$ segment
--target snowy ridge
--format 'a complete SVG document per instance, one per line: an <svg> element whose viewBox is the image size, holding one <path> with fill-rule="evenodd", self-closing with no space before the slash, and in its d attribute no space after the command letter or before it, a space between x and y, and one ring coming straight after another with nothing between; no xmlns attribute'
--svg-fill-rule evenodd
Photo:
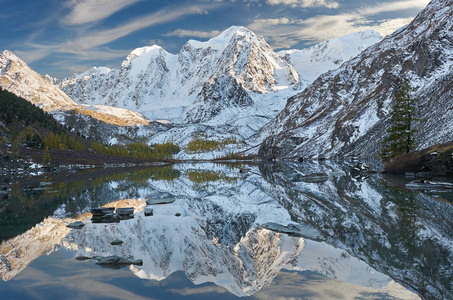
<svg viewBox="0 0 453 300"><path fill-rule="evenodd" d="M434 0L408 25L376 44L368 48L358 56L345 63L338 69L325 73L298 95L289 99L285 108L261 132L261 137L268 137L260 149L260 156L267 158L285 157L290 158L344 157L349 155L372 159L378 154L381 142L386 132L393 96L404 78L408 78L414 89L414 96L420 98L421 118L429 121L424 124L416 122L415 126L419 131L416 138L420 141L420 148L452 140L453 112L446 108L451 106L453 91L449 83L452 77L453 43L448 37L452 34L452 12L449 8L453 1Z"/></svg>
<svg viewBox="0 0 453 300"><path fill-rule="evenodd" d="M73 109L78 106L74 101L50 81L49 82L49 77L45 77L32 70L29 66L8 50L4 50L0 55L0 87L13 93L25 99L46 111L50 112L58 110L68 110Z"/></svg>
<svg viewBox="0 0 453 300"><path fill-rule="evenodd" d="M122 64L119 70L114 69L107 73L95 69L62 82L59 86L78 102L91 105L98 104L122 107L139 112L151 119L168 120L175 123L181 123L185 121L196 122L207 119L208 115L217 115L209 112L201 114L187 112L197 106L197 102L211 102L213 106L205 105L205 110L217 111L220 106L228 107L231 102L218 104L211 98L205 100L206 89L216 89L215 93L220 93L234 95L233 91L224 91L215 86L210 88L209 82L226 76L236 90L243 89L243 94L249 92L265 93L280 89L280 86L287 87L298 82L298 74L288 63L276 55L262 37L257 36L244 27L233 27L206 42L188 41L177 55L171 54L158 46L138 48L131 52Z"/></svg>
<svg viewBox="0 0 453 300"><path fill-rule="evenodd" d="M262 111L266 104L262 102L260 94L273 93L287 89L292 90L292 86L299 82L299 75L289 63L277 55L261 37L243 27L233 26L219 35L205 42L189 40L177 55L171 54L157 46L139 48L132 51L122 64L119 70L113 69L107 74L101 73L96 69L63 81L60 87L80 103L108 105L127 108L141 113L151 119L169 120L174 123L182 123L205 122L220 114L225 108L232 107L231 103L237 102L249 103L241 109L246 111L242 115L261 114L270 117L275 116L275 110L280 110L283 106L267 111ZM318 54L327 51L333 52L336 47L341 48L336 52L345 52L344 56L356 55L367 45L377 38L378 34L371 32L365 32L331 43L327 50L318 49ZM317 62L312 63L317 75L333 67L338 67L335 63L321 65ZM325 53L322 64L333 58L337 64L342 59ZM219 102L213 94L228 95L231 101ZM229 85L217 86L211 82L225 78ZM302 65L301 58L297 58L297 52L293 52L293 60ZM311 75L303 80L309 84L315 75ZM237 99L233 96L239 89L242 96ZM203 112L193 109L204 104ZM352 45L346 51L343 42ZM281 95L282 99L288 96L287 91ZM243 100L246 94L251 100ZM351 39L356 41L351 44Z"/></svg>
<svg viewBox="0 0 453 300"><path fill-rule="evenodd" d="M358 54L362 49L381 37L375 32L365 32L338 39L308 51L294 51L282 58L273 51L263 38L243 27L233 26L223 32L218 36L204 42L189 40L182 48L178 54L171 54L158 46L145 47L136 49L129 54L119 69L110 70L95 68L83 74L72 77L62 82L59 86L78 102L90 105L106 105L125 108L142 113L147 119L165 121L174 126L167 132L162 132L149 138L149 143L172 141L183 147L187 144L190 133L208 133L216 139L234 136L238 140L247 141L284 108L287 98L295 95L297 91L315 79L317 75L336 67L345 59ZM225 155L230 150L226 152L202 156L205 160ZM298 73L291 63L300 66L310 66L310 70L301 68ZM262 140L248 141L249 145L255 145ZM312 56L323 57L318 62ZM192 155L184 155L178 158L188 158Z"/></svg>
<svg viewBox="0 0 453 300"><path fill-rule="evenodd" d="M314 80L327 71L335 69L339 67L346 61L354 57L370 46L382 40L382 34L373 30L367 30L350 34L334 39L319 43L309 48L300 50L287 50L276 53L289 62L297 71L301 77L301 82L303 89L314 81Z"/></svg>
<svg viewBox="0 0 453 300"><path fill-rule="evenodd" d="M52 78L48 75L42 76L31 69L26 63L6 49L0 56L0 86L5 89L45 110L52 113L64 124L65 120L58 117L63 115L68 112L73 111L79 114L89 116L93 118L115 126L126 126L149 125L150 121L146 119L139 113L120 108L103 106L80 106L67 95L56 85L56 79ZM105 78L110 72L109 68L95 68L76 77L83 78L94 76ZM75 127L72 123L70 127Z"/></svg>

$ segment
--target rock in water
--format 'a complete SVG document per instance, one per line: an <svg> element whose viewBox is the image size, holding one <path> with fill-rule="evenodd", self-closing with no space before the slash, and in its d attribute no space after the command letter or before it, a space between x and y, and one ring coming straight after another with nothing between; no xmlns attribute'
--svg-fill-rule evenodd
<svg viewBox="0 0 453 300"><path fill-rule="evenodd" d="M79 261L83 261L93 259L92 257L82 255L75 258L75 259Z"/></svg>
<svg viewBox="0 0 453 300"><path fill-rule="evenodd" d="M66 226L67 227L73 229L80 229L84 227L86 225L81 221L77 221L72 223L71 223Z"/></svg>
<svg viewBox="0 0 453 300"><path fill-rule="evenodd" d="M109 244L116 246L114 245L119 245L123 244L123 241L118 239L113 241Z"/></svg>
<svg viewBox="0 0 453 300"><path fill-rule="evenodd" d="M325 239L321 232L315 228L309 225L305 224L294 224L282 225L277 223L269 222L261 225L262 227L272 231L287 234L290 236L300 237L307 238L311 240L320 241L324 241Z"/></svg>
<svg viewBox="0 0 453 300"><path fill-rule="evenodd" d="M312 183L321 183L326 181L330 178L329 177L326 173L312 173L314 174L309 174L302 177L301 180L305 182Z"/></svg>
<svg viewBox="0 0 453 300"><path fill-rule="evenodd" d="M147 206L146 208L145 206L144 212L145 216L153 216L153 208L149 206Z"/></svg>
<svg viewBox="0 0 453 300"><path fill-rule="evenodd" d="M124 208L120 208L116 209L116 213L120 215L121 216L128 216L133 214L134 212L134 208L132 207L126 207Z"/></svg>
<svg viewBox="0 0 453 300"><path fill-rule="evenodd" d="M167 198L165 199L147 199L146 202L147 205L167 204L169 204L175 202L175 198Z"/></svg>

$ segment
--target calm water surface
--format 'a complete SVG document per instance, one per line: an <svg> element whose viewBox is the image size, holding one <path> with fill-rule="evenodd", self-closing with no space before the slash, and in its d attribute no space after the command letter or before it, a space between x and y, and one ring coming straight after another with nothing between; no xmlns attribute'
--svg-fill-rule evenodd
<svg viewBox="0 0 453 300"><path fill-rule="evenodd" d="M452 267L453 261L453 197L451 192L407 190L404 185L411 179L379 175L351 176L348 164L320 163L252 165L231 165L206 163L157 167L131 172L112 170L101 172L81 172L69 175L17 180L4 179L11 191L9 198L0 200L0 294L2 299L233 299L240 297L258 299L453 299ZM114 223L91 223L90 209L100 206L134 207L134 218ZM74 258L82 255L104 257L114 255L132 260L142 259L143 265L100 267L93 258L82 262ZM175 200L170 204L152 204L153 216L145 216L146 199ZM78 230L65 227L76 220L82 220L87 226ZM124 243L116 246L109 244L118 239ZM314 173L324 173L316 178L305 176ZM291 227L291 234L281 233Z"/></svg>

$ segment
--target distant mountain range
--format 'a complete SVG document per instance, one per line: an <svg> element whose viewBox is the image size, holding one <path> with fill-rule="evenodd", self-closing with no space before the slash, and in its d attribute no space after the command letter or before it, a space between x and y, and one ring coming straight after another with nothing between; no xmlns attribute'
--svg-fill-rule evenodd
<svg viewBox="0 0 453 300"><path fill-rule="evenodd" d="M206 42L188 41L177 54L171 54L158 46L139 48L129 54L118 70L98 67L64 80L57 86L51 77L38 75L8 50L0 55L1 86L54 113L61 122L79 129L86 135L95 130L103 141L112 143L125 142L123 126L141 125L130 138L146 138L149 143L172 141L184 148L193 137L201 134L217 140L233 137L249 148L248 154L257 154L264 159L285 158L310 158L356 156L370 158L374 157L387 127L393 96L403 78L409 79L421 101L422 116L428 122L418 123L420 147L451 140L451 69L452 53L450 0L434 0L408 25L382 40L381 33L369 30L345 36L318 44L308 49L274 52L264 39L244 27L234 26ZM68 118L68 111L104 121L110 121L109 130L95 128L105 126L84 117ZM178 158L195 158L182 152ZM217 153L202 158L213 158Z"/></svg>

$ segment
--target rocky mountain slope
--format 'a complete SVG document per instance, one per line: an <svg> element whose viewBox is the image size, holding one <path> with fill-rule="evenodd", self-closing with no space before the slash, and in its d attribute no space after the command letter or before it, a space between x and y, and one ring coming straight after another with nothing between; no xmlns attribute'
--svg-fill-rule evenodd
<svg viewBox="0 0 453 300"><path fill-rule="evenodd" d="M311 85L298 95L290 98L284 110L262 130L261 137L268 137L260 148L260 156L264 158L339 157L350 155L373 159L379 151L381 141L386 132L393 96L403 78L408 78L414 89L414 96L420 98L420 117L427 121L414 124L419 131L416 137L421 148L453 139L452 128L453 124L452 99L452 64L453 58L452 19L451 0L433 0L412 22L333 71L328 72L320 77Z"/></svg>
<svg viewBox="0 0 453 300"><path fill-rule="evenodd" d="M300 76L300 85L301 89L305 88L321 75L327 71L336 69L341 66L344 62L354 57L367 48L382 40L383 38L382 34L374 30L365 30L365 31L354 33L339 37L335 39L325 41L308 48L299 50L294 49L281 51L276 53L289 62L296 70Z"/></svg>
<svg viewBox="0 0 453 300"><path fill-rule="evenodd" d="M26 63L9 51L5 49L0 55L0 87L21 97L48 112L52 113L62 124L67 125L86 136L90 136L96 139L105 142L119 141L123 142L146 135L153 134L167 128L164 124L149 121L140 114L123 108L105 106L103 105L80 105L75 102L56 85L56 80L47 75L42 76L31 69Z"/></svg>
<svg viewBox="0 0 453 300"><path fill-rule="evenodd" d="M87 105L81 106L75 102L56 85L56 80L47 75L43 76L37 73L18 57L8 50L4 50L0 55L0 87L19 96L41 108L45 111L54 113L68 111L72 110L82 115L86 115L110 124L122 126L144 125L148 125L150 122L138 113L115 107L110 107L98 105L92 106Z"/></svg>
<svg viewBox="0 0 453 300"><path fill-rule="evenodd" d="M43 110L51 112L58 110L68 110L76 108L79 105L76 103L56 86L49 82L48 79L32 70L26 63L9 51L5 50L0 55L0 85L3 89L11 92L42 108Z"/></svg>

